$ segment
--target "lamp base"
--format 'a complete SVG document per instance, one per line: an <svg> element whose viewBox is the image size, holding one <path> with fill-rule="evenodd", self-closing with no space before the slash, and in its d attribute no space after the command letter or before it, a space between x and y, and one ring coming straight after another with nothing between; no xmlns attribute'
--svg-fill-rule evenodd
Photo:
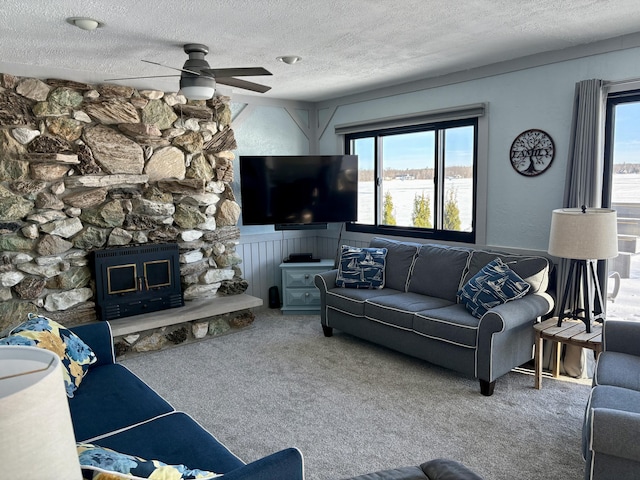
<svg viewBox="0 0 640 480"><path fill-rule="evenodd" d="M571 319L580 320L585 323L587 333L591 333L591 325L596 321L602 323L604 320L603 302L601 290L596 274L596 260L578 260L572 259L563 295L561 307L559 311L558 322L558 327L561 327L563 319ZM573 291L570 290L573 285ZM570 299L573 303L570 305Z"/></svg>

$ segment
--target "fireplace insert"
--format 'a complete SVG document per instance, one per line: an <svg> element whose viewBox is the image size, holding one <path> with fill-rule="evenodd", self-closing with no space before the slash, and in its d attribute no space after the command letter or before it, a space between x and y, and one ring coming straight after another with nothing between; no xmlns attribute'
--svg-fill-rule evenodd
<svg viewBox="0 0 640 480"><path fill-rule="evenodd" d="M108 320L171 308L184 306L184 299L180 283L179 254L178 244L149 244L110 248L94 251L92 256L96 287L96 304L98 315L101 320Z"/></svg>

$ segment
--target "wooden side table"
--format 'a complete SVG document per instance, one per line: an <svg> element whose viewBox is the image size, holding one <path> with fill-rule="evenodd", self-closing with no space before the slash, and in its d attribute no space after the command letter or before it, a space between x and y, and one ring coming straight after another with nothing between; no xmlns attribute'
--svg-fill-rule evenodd
<svg viewBox="0 0 640 480"><path fill-rule="evenodd" d="M574 345L593 350L597 357L602 351L602 324L598 323L594 323L591 327L591 332L587 334L585 325L583 321L569 320L564 320L559 328L558 325L558 318L554 317L534 325L536 342L535 351L535 388L540 390L542 379L542 370L543 340L547 339L553 342L556 356L552 372L555 379L559 376L561 349L561 344Z"/></svg>

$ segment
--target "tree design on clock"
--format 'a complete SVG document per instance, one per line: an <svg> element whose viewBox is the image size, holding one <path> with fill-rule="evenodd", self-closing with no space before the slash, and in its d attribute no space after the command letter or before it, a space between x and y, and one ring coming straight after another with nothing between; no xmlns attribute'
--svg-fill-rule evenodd
<svg viewBox="0 0 640 480"><path fill-rule="evenodd" d="M535 176L544 172L551 164L555 155L555 147L552 138L544 131L537 129L531 129L525 131L518 135L511 145L510 154L511 163L514 169L519 173L525 176Z"/></svg>

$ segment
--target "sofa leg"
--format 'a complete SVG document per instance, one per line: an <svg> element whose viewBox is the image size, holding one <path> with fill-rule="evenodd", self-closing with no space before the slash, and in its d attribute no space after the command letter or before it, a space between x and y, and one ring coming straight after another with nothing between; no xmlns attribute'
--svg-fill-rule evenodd
<svg viewBox="0 0 640 480"><path fill-rule="evenodd" d="M480 384L480 388L481 394L485 396L489 396L493 395L496 381L490 382L481 379L479 380Z"/></svg>
<svg viewBox="0 0 640 480"><path fill-rule="evenodd" d="M333 329L334 328L323 325L322 326L323 332L325 337L332 337L333 335Z"/></svg>

